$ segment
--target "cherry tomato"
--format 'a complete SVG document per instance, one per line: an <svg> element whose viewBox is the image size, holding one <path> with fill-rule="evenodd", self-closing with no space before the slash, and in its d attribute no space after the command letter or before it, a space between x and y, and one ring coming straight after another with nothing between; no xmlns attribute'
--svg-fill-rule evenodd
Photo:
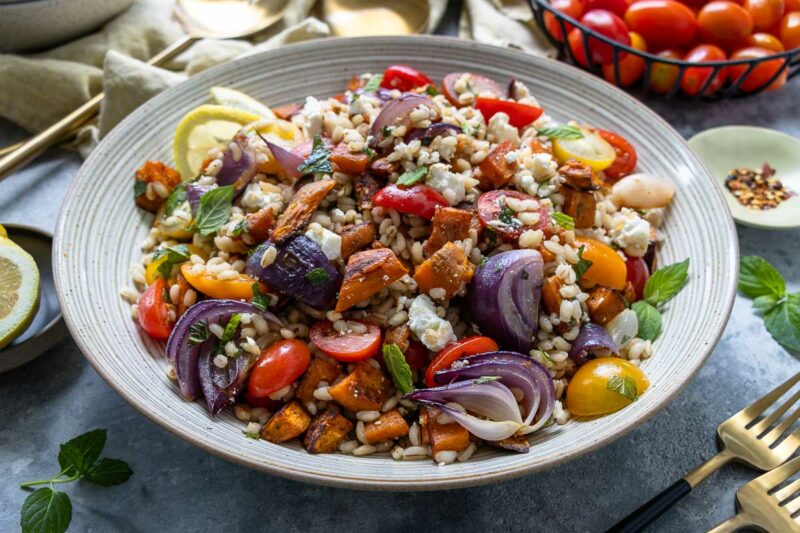
<svg viewBox="0 0 800 533"><path fill-rule="evenodd" d="M605 176L613 180L616 180L629 174L634 170L637 162L637 153L631 144L619 134L603 130L596 130L596 133L612 146L616 153L616 157L611 165L604 170Z"/></svg>
<svg viewBox="0 0 800 533"><path fill-rule="evenodd" d="M658 94L668 94L673 88L680 73L680 70L678 66L660 62L653 62L651 69L649 84L649 89ZM680 60L683 56L678 50L672 49L660 51L657 55L664 58L676 60Z"/></svg>
<svg viewBox="0 0 800 533"><path fill-rule="evenodd" d="M376 354L381 344L381 329L372 323L350 320L346 322L356 322L362 326L365 331L359 332L350 329L345 332L339 332L334 327L334 323L328 320L323 320L313 325L310 331L310 339L317 347L336 360L348 362L357 361L369 358Z"/></svg>
<svg viewBox="0 0 800 533"><path fill-rule="evenodd" d="M584 8L580 0L553 0L550 5L562 13L571 17L579 21L584 12ZM562 42L564 37L560 25L556 16L546 10L544 16L544 20L547 31L555 41ZM564 24L567 32L570 32L574 26L565 22Z"/></svg>
<svg viewBox="0 0 800 533"><path fill-rule="evenodd" d="M249 389L246 389L244 393L244 401L248 406L253 407L260 407L265 408L271 411L275 411L281 406L282 402L279 400L274 400L266 396L262 398L258 398L251 395Z"/></svg>
<svg viewBox="0 0 800 533"><path fill-rule="evenodd" d="M779 28L779 37L785 49L790 50L800 47L800 11L794 11L786 14L781 20Z"/></svg>
<svg viewBox="0 0 800 533"><path fill-rule="evenodd" d="M432 80L423 73L412 67L404 65L391 65L384 71L382 80L380 86L387 89L397 89L401 91L410 91L415 88L433 84Z"/></svg>
<svg viewBox="0 0 800 533"><path fill-rule="evenodd" d="M586 56L586 52L584 44L584 34L579 28L574 28L569 31L567 39L571 53L576 63L584 67L589 66L589 63Z"/></svg>
<svg viewBox="0 0 800 533"><path fill-rule="evenodd" d="M703 6L698 15L697 20L700 31L701 37L709 42L713 43L725 48L735 47L741 43L746 42L753 30L753 19L746 9L733 2L725 0L715 0Z"/></svg>
<svg viewBox="0 0 800 533"><path fill-rule="evenodd" d="M408 348L404 353L404 357L412 370L417 371L425 367L428 363L428 352L424 345L417 341L411 340Z"/></svg>
<svg viewBox="0 0 800 533"><path fill-rule="evenodd" d="M591 416L605 414L617 411L630 404L634 398L643 394L649 388L649 381L641 369L628 361L617 357L604 357L591 360L579 368L572 377L567 388L566 397L567 409L573 414L579 416ZM609 380L615 377L622 378L622 385L632 380L636 390L632 391L609 385Z"/></svg>
<svg viewBox="0 0 800 533"><path fill-rule="evenodd" d="M636 297L635 301L642 300L645 286L650 274L646 262L640 257L627 256L626 262L627 276L626 281L630 282L633 288Z"/></svg>
<svg viewBox="0 0 800 533"><path fill-rule="evenodd" d="M584 25L590 29L612 40L623 44L627 46L631 44L629 33L624 21L621 18L610 11L603 9L594 9L585 13L580 21ZM591 60L596 63L603 64L611 63L614 59L614 54L612 45L604 43L591 36L588 41L589 43L589 52ZM617 56L617 60L622 60L628 55L627 52L620 52Z"/></svg>
<svg viewBox="0 0 800 533"><path fill-rule="evenodd" d="M630 5L625 15L625 21L629 29L641 35L650 48L656 50L667 48L686 46L692 42L697 31L697 24L694 13L686 6L673 0L641 0Z"/></svg>
<svg viewBox="0 0 800 533"><path fill-rule="evenodd" d="M210 297L220 299L251 300L253 296L253 285L258 283L262 292L268 292L268 287L248 274L240 273L237 277L232 279L220 280L216 278L211 274L204 271L198 274L193 272L191 263L185 263L181 265L181 273L189 284L197 291Z"/></svg>
<svg viewBox="0 0 800 533"><path fill-rule="evenodd" d="M503 237L509 239L516 239L526 229L546 229L550 224L550 218L546 207L542 205L535 212L539 212L539 220L537 224L531 227L523 225L521 221L515 216L519 215L507 206L504 198L513 198L522 201L538 201L534 198L518 191L504 189L485 192L478 199L478 213L480 222L485 228L490 228L498 233Z"/></svg>
<svg viewBox="0 0 800 533"><path fill-rule="evenodd" d="M644 58L631 54L627 54L627 57L618 62L619 78L619 85L623 87L627 87L635 83L642 75L645 69L645 62ZM633 31L629 33L632 48L646 52L646 44L641 36ZM614 67L613 63L603 66L603 75L605 79L611 83L617 84Z"/></svg>
<svg viewBox="0 0 800 533"><path fill-rule="evenodd" d="M459 102L459 95L465 91L458 92L455 88L456 84L464 75L468 75L466 92L470 92L476 96L486 93L490 93L499 98L506 95L506 91L500 85L493 80L473 73L457 72L446 74L442 82L442 92L451 104L458 108L466 105Z"/></svg>
<svg viewBox="0 0 800 533"><path fill-rule="evenodd" d="M163 254L158 259L154 259L147 267L145 273L145 279L148 284L150 284L154 282L156 278L160 277L159 267L169 258L168 254ZM203 249L190 244L187 247L189 253L207 259L209 254Z"/></svg>
<svg viewBox="0 0 800 533"><path fill-rule="evenodd" d="M689 95L697 95L708 79L713 73L713 67L690 67L685 70L681 83L681 87L684 92ZM689 51L684 59L689 62L698 63L713 61L723 61L727 58L725 54L719 47L712 45L704 44L696 47ZM726 71L723 67L718 72L705 91L705 95L711 94L718 90L723 84L726 78Z"/></svg>
<svg viewBox="0 0 800 533"><path fill-rule="evenodd" d="M415 185L409 188L402 188L390 183L373 196L373 205L397 210L402 213L413 214L429 220L433 218L437 206L448 207L449 203L439 192L432 188L424 185Z"/></svg>
<svg viewBox="0 0 800 533"><path fill-rule="evenodd" d="M800 11L800 0L784 0L784 15L793 12Z"/></svg>
<svg viewBox="0 0 800 533"><path fill-rule="evenodd" d="M169 309L166 294L166 281L162 278L157 278L144 292L139 300L137 315L139 324L146 333L153 338L163 340L168 338L173 328L174 324L169 318L168 313Z"/></svg>
<svg viewBox="0 0 800 533"><path fill-rule="evenodd" d="M748 41L748 46L763 48L775 52L780 52L784 51L783 45L777 37L769 33L762 32L760 33L755 33L751 35Z"/></svg>
<svg viewBox="0 0 800 533"><path fill-rule="evenodd" d="M552 141L553 153L558 161L563 164L570 159L574 159L581 163L591 166L596 171L604 170L612 165L616 157L616 152L612 146L596 133L583 127L581 130L583 137L576 139L567 139L569 138L555 139Z"/></svg>
<svg viewBox="0 0 800 533"><path fill-rule="evenodd" d="M247 393L253 398L263 398L278 391L291 384L304 373L310 363L310 352L307 345L302 341L295 339L284 339L274 343L262 351L252 370L248 379Z"/></svg>
<svg viewBox="0 0 800 533"><path fill-rule="evenodd" d="M596 9L603 9L611 12L619 17L623 17L628 7L628 2L625 0L583 0L584 11L587 12Z"/></svg>
<svg viewBox="0 0 800 533"><path fill-rule="evenodd" d="M425 373L425 382L427 386L434 387L438 385L434 378L436 372L442 370L448 369L458 359L467 356L496 351L500 348L493 339L483 336L471 336L450 344L441 350L434 358L428 366Z"/></svg>
<svg viewBox="0 0 800 533"><path fill-rule="evenodd" d="M779 23L784 12L784 0L744 0L743 7L748 11L752 18L754 31L768 31L773 28Z"/></svg>
<svg viewBox="0 0 800 533"><path fill-rule="evenodd" d="M583 246L582 258L592 262L592 266L586 271L580 279L592 283L619 290L624 290L627 278L627 270L625 262L613 248L597 240L585 237L576 237L575 241L578 249Z"/></svg>
<svg viewBox="0 0 800 533"><path fill-rule="evenodd" d="M759 89L782 70L783 71L764 91L773 91L783 86L788 76L788 68L782 68L789 58L762 61L754 68L740 84L739 87L742 91L749 92ZM758 59L767 57L775 53L771 50L755 47L749 47L737 51L731 56L730 60L745 59ZM748 70L748 64L728 66L728 79L733 83Z"/></svg>
<svg viewBox="0 0 800 533"><path fill-rule="evenodd" d="M507 100L502 100L490 98L479 97L476 98L474 107L480 111L487 123L491 117L500 112L506 113L509 117L509 124L518 128L522 128L528 125L537 119L543 113L543 109L534 106Z"/></svg>

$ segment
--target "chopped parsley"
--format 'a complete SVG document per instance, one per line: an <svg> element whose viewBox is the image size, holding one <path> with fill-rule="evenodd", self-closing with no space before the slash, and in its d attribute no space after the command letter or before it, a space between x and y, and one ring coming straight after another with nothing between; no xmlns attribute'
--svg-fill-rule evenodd
<svg viewBox="0 0 800 533"><path fill-rule="evenodd" d="M201 343L207 340L211 336L207 321L200 321L191 325L189 329L189 337L187 343L190 347Z"/></svg>
<svg viewBox="0 0 800 533"><path fill-rule="evenodd" d="M498 217L499 221L507 225L512 226L516 225L517 221L514 216L514 212L511 208L506 205L503 205L500 210Z"/></svg>
<svg viewBox="0 0 800 533"><path fill-rule="evenodd" d="M523 280L527 280L530 277L526 269L521 272L521 277Z"/></svg>
<svg viewBox="0 0 800 533"><path fill-rule="evenodd" d="M245 232L246 232L248 228L248 224L246 219L242 219L235 225L231 231L231 235L236 236L241 236Z"/></svg>
<svg viewBox="0 0 800 533"><path fill-rule="evenodd" d="M368 82L364 85L363 90L365 92L373 92L377 91L381 84L383 79L383 74L378 74L371 77Z"/></svg>
<svg viewBox="0 0 800 533"><path fill-rule="evenodd" d="M576 275L576 280L580 280L581 278L592 265L592 261L583 258L583 254L585 250L585 245L581 245L577 252L579 259L578 263L572 266L573 270Z"/></svg>
<svg viewBox="0 0 800 533"><path fill-rule="evenodd" d="M248 438L251 439L256 440L260 440L260 436L259 433L251 432L250 432L246 430L242 430L243 435Z"/></svg>
<svg viewBox="0 0 800 533"><path fill-rule="evenodd" d="M257 282L252 285L253 297L251 301L253 306L260 311L264 312L271 303L271 297L269 294L263 293L262 294L260 286Z"/></svg>
<svg viewBox="0 0 800 533"><path fill-rule="evenodd" d="M305 274L305 278L313 285L317 285L326 282L330 280L330 276L327 271L323 268L317 267Z"/></svg>
<svg viewBox="0 0 800 533"><path fill-rule="evenodd" d="M552 139L575 140L583 138L584 136L580 129L575 126L569 125L558 125L560 126L546 127L538 131L538 134L546 136Z"/></svg>
<svg viewBox="0 0 800 533"><path fill-rule="evenodd" d="M566 230L573 230L575 226L574 225L574 219L570 216L562 212L554 211L551 215L552 220L561 227Z"/></svg>
<svg viewBox="0 0 800 533"><path fill-rule="evenodd" d="M298 166L297 170L303 174L309 174L332 173L332 166L330 162L330 153L320 135L316 135L313 142L312 152L309 156L302 164Z"/></svg>
<svg viewBox="0 0 800 533"><path fill-rule="evenodd" d="M389 126L385 126L382 130L382 134L384 137L388 137L392 135L393 128Z"/></svg>
<svg viewBox="0 0 800 533"><path fill-rule="evenodd" d="M434 85L430 84L426 87L425 92L430 96L437 96L439 93L438 89L434 86Z"/></svg>
<svg viewBox="0 0 800 533"><path fill-rule="evenodd" d="M421 166L412 171L405 172L400 176L397 181L397 185L407 187L411 186L424 179L428 172L428 168Z"/></svg>
<svg viewBox="0 0 800 533"><path fill-rule="evenodd" d="M147 182L136 179L134 182L133 190L134 188L134 198L138 197L146 193L147 187Z"/></svg>
<svg viewBox="0 0 800 533"><path fill-rule="evenodd" d="M638 397L637 385L634 379L629 376L624 376L616 375L609 378L606 385L607 389L623 396L631 401L635 401Z"/></svg>
<svg viewBox="0 0 800 533"><path fill-rule="evenodd" d="M362 149L362 152L367 155L370 159L375 156L375 151L368 146L364 146Z"/></svg>
<svg viewBox="0 0 800 533"><path fill-rule="evenodd" d="M484 267L488 261L488 258L484 256L482 256L480 261L479 263L479 267Z"/></svg>

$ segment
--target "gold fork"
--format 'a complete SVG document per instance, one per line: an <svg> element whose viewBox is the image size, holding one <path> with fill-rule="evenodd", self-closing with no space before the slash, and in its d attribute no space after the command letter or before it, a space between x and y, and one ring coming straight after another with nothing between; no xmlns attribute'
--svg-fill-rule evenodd
<svg viewBox="0 0 800 533"><path fill-rule="evenodd" d="M720 424L717 433L723 450L631 513L608 530L615 532L631 532L640 531L671 507L703 481L731 460L742 461L759 470L768 471L778 467L793 455L800 445L800 429L787 433L800 416L800 407L783 417L800 398L800 391L796 392L785 402L764 418L757 420L761 416L800 380L800 372L766 395Z"/></svg>
<svg viewBox="0 0 800 533"><path fill-rule="evenodd" d="M738 514L711 529L708 533L725 533L735 531L740 528L750 526L757 526L771 532L779 532L800 531L800 517L792 517L800 508L800 479L795 480L781 489L771 493L776 487L787 480L800 471L800 457L796 457L782 466L762 475L739 488L736 493L736 497L739 509Z"/></svg>

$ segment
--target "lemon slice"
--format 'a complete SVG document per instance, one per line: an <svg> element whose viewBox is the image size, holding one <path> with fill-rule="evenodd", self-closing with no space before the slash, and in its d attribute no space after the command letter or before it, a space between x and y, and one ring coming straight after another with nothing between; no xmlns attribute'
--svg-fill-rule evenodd
<svg viewBox="0 0 800 533"><path fill-rule="evenodd" d="M198 176L202 164L211 149L216 147L224 148L242 127L255 122L259 122L258 132L266 139L289 149L300 141L302 134L297 126L284 120L265 118L253 113L229 107L216 105L203 105L194 109L182 118L176 130L173 146L173 154L175 166L185 181ZM263 172L273 173L279 170L278 164L270 159L258 169Z"/></svg>
<svg viewBox="0 0 800 533"><path fill-rule="evenodd" d="M598 135L586 129L580 129L584 137L577 139L553 139L553 152L557 159L562 163L569 159L574 159L584 164L591 166L594 170L599 171L608 167L612 164L616 157L616 153L613 147Z"/></svg>
<svg viewBox="0 0 800 533"><path fill-rule="evenodd" d="M7 238L0 236L0 348L4 347L24 332L38 310L40 281L38 268L33 258L27 252Z"/></svg>
<svg viewBox="0 0 800 533"><path fill-rule="evenodd" d="M7 232L5 229L1 224L0 227L0 237L7 238L8 236Z"/></svg>
<svg viewBox="0 0 800 533"><path fill-rule="evenodd" d="M237 109L260 116L264 118L277 118L271 109L253 98L239 91L233 89L222 87L211 87L210 93L213 103L219 105Z"/></svg>

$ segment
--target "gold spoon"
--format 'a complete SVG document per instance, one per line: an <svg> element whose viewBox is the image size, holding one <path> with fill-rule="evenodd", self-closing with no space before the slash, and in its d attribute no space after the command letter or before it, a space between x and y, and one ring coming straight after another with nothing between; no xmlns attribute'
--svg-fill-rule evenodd
<svg viewBox="0 0 800 533"><path fill-rule="evenodd" d="M361 36L386 35L403 35L425 32L429 21L430 11L430 5L428 0L324 0L322 7L324 20L330 25L333 35L350 37Z"/></svg>
<svg viewBox="0 0 800 533"><path fill-rule="evenodd" d="M174 12L186 35L163 50L148 61L149 65L159 65L174 57L202 38L231 39L251 36L264 30L281 19L290 0L177 0ZM88 121L99 111L104 94L99 93L87 102L42 132L21 143L7 148L13 151L2 156L0 160L0 181L17 168L22 167L48 148L63 140Z"/></svg>

